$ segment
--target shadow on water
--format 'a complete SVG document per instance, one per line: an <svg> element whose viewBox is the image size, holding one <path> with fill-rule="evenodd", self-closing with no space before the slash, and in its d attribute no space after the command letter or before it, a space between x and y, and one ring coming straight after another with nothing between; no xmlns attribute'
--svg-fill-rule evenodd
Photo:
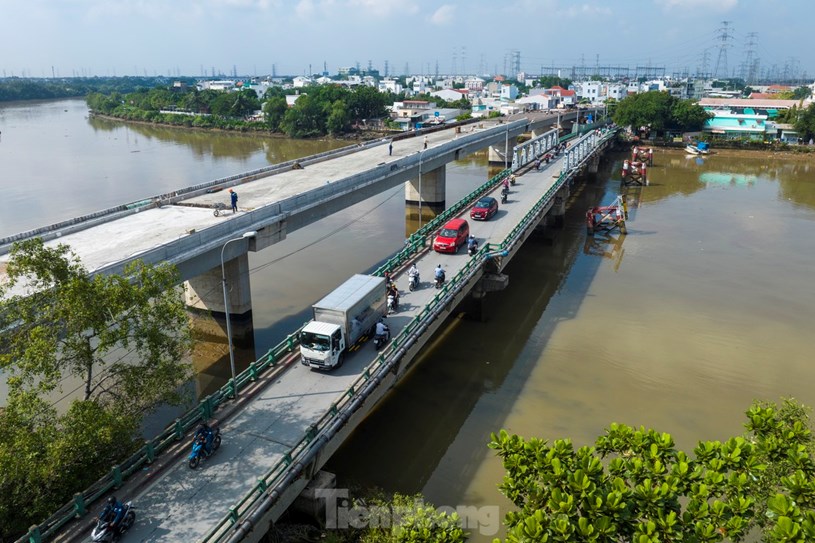
<svg viewBox="0 0 815 543"><path fill-rule="evenodd" d="M612 170L607 165L596 177L589 177L584 184L575 186L567 210L565 228L559 231L545 231L530 238L504 271L510 278L508 290L488 295L482 309L484 321L468 318L466 300L460 308L461 312L428 344L413 370L363 423L327 464L326 469L337 474L339 485L358 485L408 493L423 491L437 505L450 503L442 495L424 487L461 435L479 403L489 404L488 415L478 420L479 434L467 437L465 446L456 448L455 462L445 465L444 479L452 484L465 485L488 452L489 429L498 431L513 406L494 394L509 381L524 383L537 360L534 356L518 357L532 340L542 349L549 332L533 337L532 330L545 320L547 306L569 278L571 290L582 290L582 294L569 296L572 306L559 313L558 320L571 318L576 314L600 263L600 259L585 259L579 268L574 265L586 242L585 213L587 208L614 199L619 183L607 181ZM550 328L558 323L552 322L545 325Z"/></svg>

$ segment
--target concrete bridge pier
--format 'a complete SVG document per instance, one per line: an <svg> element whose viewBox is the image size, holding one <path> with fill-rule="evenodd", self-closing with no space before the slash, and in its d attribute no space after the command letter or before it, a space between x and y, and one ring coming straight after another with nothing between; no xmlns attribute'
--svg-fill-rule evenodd
<svg viewBox="0 0 815 543"><path fill-rule="evenodd" d="M564 185L557 193L552 207L548 214L547 222L557 228L562 228L565 222L566 204L569 194L569 190L568 185Z"/></svg>
<svg viewBox="0 0 815 543"><path fill-rule="evenodd" d="M217 313L225 314L221 266L217 266L202 274L187 281L185 290L186 302L189 307ZM248 254L244 253L224 263L224 268L227 286L227 294L229 301L229 312L231 316L242 316L251 311L251 295L249 271Z"/></svg>
<svg viewBox="0 0 815 543"><path fill-rule="evenodd" d="M512 150L507 148L506 153L504 146L490 146L488 150L488 163L492 165L497 164L504 165L506 159L506 164L511 164L511 160L508 158L508 154Z"/></svg>
<svg viewBox="0 0 815 543"><path fill-rule="evenodd" d="M406 218L406 232L407 236L413 233L420 227L426 224L445 209L446 199L446 167L442 166L426 172L421 172L418 177L405 182Z"/></svg>
<svg viewBox="0 0 815 543"><path fill-rule="evenodd" d="M597 174L600 160L600 154L595 154L589 159L588 164L588 173Z"/></svg>

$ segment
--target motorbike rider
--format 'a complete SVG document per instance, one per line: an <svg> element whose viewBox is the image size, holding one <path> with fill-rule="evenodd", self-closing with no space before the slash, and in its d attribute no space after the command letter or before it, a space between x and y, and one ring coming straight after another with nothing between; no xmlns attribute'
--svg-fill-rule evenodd
<svg viewBox="0 0 815 543"><path fill-rule="evenodd" d="M419 281L419 271L415 263L413 263L410 268L408 272L408 275L411 280L415 277L415 281L417 285Z"/></svg>
<svg viewBox="0 0 815 543"><path fill-rule="evenodd" d="M445 273L441 265L439 264L435 269L434 274L435 278L438 282L443 283L445 277Z"/></svg>
<svg viewBox="0 0 815 543"><path fill-rule="evenodd" d="M503 181L504 190L508 192L509 190L509 179L505 177Z"/></svg>
<svg viewBox="0 0 815 543"><path fill-rule="evenodd" d="M386 337L387 333L389 330L388 326L380 319L376 324L375 329L375 336Z"/></svg>
<svg viewBox="0 0 815 543"><path fill-rule="evenodd" d="M115 496L110 496L107 500L106 505L100 514L99 519L104 522L108 522L111 531L118 530L121 521L124 515L124 507L122 503L118 501Z"/></svg>
<svg viewBox="0 0 815 543"><path fill-rule="evenodd" d="M399 300L399 293L398 289L395 284L391 283L387 290L387 294L389 297L393 297L394 304L393 308L395 311L398 306Z"/></svg>
<svg viewBox="0 0 815 543"><path fill-rule="evenodd" d="M194 435L194 441L199 441L203 442L205 454L209 455L212 451L212 443L214 439L214 433L211 427L207 425L207 424L204 420L200 425L196 431Z"/></svg>
<svg viewBox="0 0 815 543"><path fill-rule="evenodd" d="M478 243L474 236L470 235L468 239L468 253L472 254L478 251Z"/></svg>

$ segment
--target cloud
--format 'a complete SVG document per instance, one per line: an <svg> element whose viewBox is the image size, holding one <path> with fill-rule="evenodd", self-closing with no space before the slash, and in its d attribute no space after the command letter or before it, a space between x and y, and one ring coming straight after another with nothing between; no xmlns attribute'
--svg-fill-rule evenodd
<svg viewBox="0 0 815 543"><path fill-rule="evenodd" d="M418 11L418 7L413 3L400 0L349 0L348 5L353 8L359 8L360 11L378 18L384 18L399 14L413 14Z"/></svg>
<svg viewBox="0 0 815 543"><path fill-rule="evenodd" d="M595 16L595 15L607 17L612 15L612 11L610 8L603 6L599 6L588 4L581 4L583 5L571 6L565 9L558 10L557 15L570 17L583 16Z"/></svg>
<svg viewBox="0 0 815 543"><path fill-rule="evenodd" d="M432 24L441 26L446 25L452 22L454 17L456 7L448 4L445 4L440 7L431 15L429 19Z"/></svg>
<svg viewBox="0 0 815 543"><path fill-rule="evenodd" d="M682 10L695 10L701 8L707 11L713 10L721 12L730 11L738 6L738 0L718 0L714 2L707 0L655 0L655 3L662 6L666 11L675 9Z"/></svg>

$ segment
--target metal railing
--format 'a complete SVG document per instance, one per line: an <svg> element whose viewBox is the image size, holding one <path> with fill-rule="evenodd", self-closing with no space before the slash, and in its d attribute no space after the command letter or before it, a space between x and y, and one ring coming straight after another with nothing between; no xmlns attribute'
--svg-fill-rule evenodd
<svg viewBox="0 0 815 543"><path fill-rule="evenodd" d="M427 326L427 319L438 312L477 272L483 258L495 250L512 250L526 230L548 202L571 176L572 172L562 172L556 183L545 193L500 244L486 244L467 263L402 330L350 386L343 395L317 422L309 427L305 434L279 462L265 474L249 492L237 502L202 541L209 542L220 541L247 511L251 510L267 490L277 485L288 467L306 452L317 437L357 395L363 386L418 329ZM87 513L89 505L109 491L120 487L128 477L156 459L157 455L184 437L185 433L202 421L212 417L216 409L236 392L262 377L265 371L275 368L282 358L298 346L300 327L217 391L204 399L194 408L188 411L122 463L113 467L109 473L83 492L75 494L74 498L41 524L33 527L14 543L40 543L52 536L66 523ZM380 276L401 266L426 247L426 240L449 219L456 216L487 191L496 186L512 172L509 167L496 175L429 222L408 238L405 247L372 273ZM570 134L560 139L566 141L578 135ZM608 133L600 142L609 139Z"/></svg>

